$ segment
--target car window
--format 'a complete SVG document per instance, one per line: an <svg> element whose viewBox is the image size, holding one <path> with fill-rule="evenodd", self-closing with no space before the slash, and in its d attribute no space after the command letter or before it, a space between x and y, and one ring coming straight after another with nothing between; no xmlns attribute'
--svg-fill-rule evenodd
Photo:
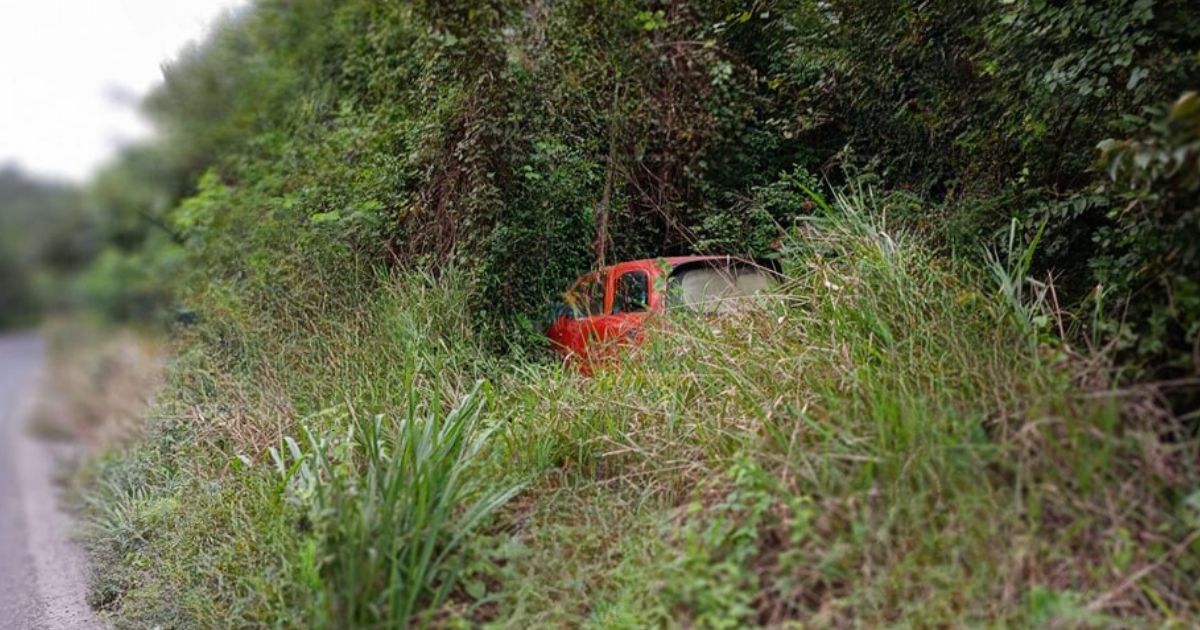
<svg viewBox="0 0 1200 630"><path fill-rule="evenodd" d="M647 273L640 271L632 271L621 275L617 281L614 294L613 309L614 314L619 313L642 312L648 310L649 290L649 277Z"/></svg>
<svg viewBox="0 0 1200 630"><path fill-rule="evenodd" d="M576 317L589 317L604 314L605 293L604 276L599 274L593 274L580 281L572 293L569 305L575 310Z"/></svg>
<svg viewBox="0 0 1200 630"><path fill-rule="evenodd" d="M742 265L727 266L700 266L679 270L670 277L668 294L671 307L679 306L706 314L721 314L737 310L748 298L768 290L771 284L770 278L766 272L755 267Z"/></svg>

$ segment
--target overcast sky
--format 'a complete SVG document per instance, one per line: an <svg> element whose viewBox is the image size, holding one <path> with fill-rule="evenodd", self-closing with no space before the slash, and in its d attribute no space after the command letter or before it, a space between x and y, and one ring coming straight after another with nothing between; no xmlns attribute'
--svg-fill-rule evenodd
<svg viewBox="0 0 1200 630"><path fill-rule="evenodd" d="M161 80L161 66L189 41L202 39L212 21L226 10L246 4L246 0L0 0L0 164L15 163L27 173L82 182L125 143L147 136L151 129L135 110L137 100Z"/></svg>

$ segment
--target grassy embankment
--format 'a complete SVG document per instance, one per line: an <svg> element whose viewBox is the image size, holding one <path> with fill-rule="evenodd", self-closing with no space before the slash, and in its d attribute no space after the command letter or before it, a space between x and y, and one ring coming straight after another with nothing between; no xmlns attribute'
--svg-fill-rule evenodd
<svg viewBox="0 0 1200 630"><path fill-rule="evenodd" d="M398 275L339 317L262 321L251 314L219 313L184 340L167 384L139 439L86 470L87 541L100 572L91 600L125 627L372 627L423 623L533 627L736 626L800 621L807 626L948 625L1190 625L1197 622L1199 501L1180 499L1195 483L1193 446L1161 441L1151 401L1110 395L1101 357L1080 354L1051 339L1053 297L1025 283L1020 251L988 272L935 255L918 238L888 230L869 212L870 198L852 195L785 244L786 282L776 303L720 322L675 321L675 329L621 368L586 378L546 361L489 355L477 346L462 278Z"/></svg>

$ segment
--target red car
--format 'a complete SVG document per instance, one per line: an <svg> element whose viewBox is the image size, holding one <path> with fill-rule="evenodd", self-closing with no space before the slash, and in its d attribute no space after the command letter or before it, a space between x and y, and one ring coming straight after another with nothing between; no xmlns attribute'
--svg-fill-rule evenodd
<svg viewBox="0 0 1200 630"><path fill-rule="evenodd" d="M773 281L773 271L759 264L727 256L687 256L623 262L583 276L564 295L565 302L557 307L547 334L553 345L566 359L582 359L586 365L596 359L611 357L616 347L625 344L636 344L642 342L647 319L670 308L682 307L714 316L733 309L740 300L768 288Z"/></svg>

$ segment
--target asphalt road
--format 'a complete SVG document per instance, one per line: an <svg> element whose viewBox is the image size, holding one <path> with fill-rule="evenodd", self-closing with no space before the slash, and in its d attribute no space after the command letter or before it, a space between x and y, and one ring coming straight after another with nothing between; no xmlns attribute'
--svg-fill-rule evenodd
<svg viewBox="0 0 1200 630"><path fill-rule="evenodd" d="M86 603L86 564L83 552L70 538L71 518L59 508L59 489L53 481L61 448L35 439L28 432L28 414L34 381L43 359L42 341L35 335L0 335L0 630L103 628Z"/></svg>

